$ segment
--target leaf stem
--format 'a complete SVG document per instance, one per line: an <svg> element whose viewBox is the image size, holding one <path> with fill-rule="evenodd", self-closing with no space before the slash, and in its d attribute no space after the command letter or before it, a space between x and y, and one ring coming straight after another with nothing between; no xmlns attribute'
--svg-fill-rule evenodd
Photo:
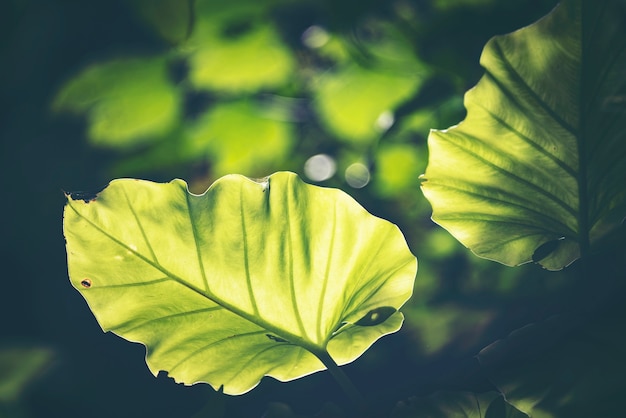
<svg viewBox="0 0 626 418"><path fill-rule="evenodd" d="M313 353L326 367L336 381L352 402L358 411L365 411L366 407L366 400L353 383L327 352L324 350L322 351Z"/></svg>

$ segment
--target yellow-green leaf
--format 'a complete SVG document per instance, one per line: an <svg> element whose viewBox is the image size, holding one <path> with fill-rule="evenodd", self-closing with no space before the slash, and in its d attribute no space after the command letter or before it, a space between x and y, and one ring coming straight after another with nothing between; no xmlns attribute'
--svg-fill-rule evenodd
<svg viewBox="0 0 626 418"><path fill-rule="evenodd" d="M84 296L103 329L147 346L147 364L154 374L164 369L179 383L207 382L229 394L241 394L253 388L265 374L285 382L324 369L319 357L330 355L338 365L353 361L381 336L399 330L404 316L397 311L411 295L417 264L397 226L371 215L344 192L305 184L295 174L283 172L258 181L234 174L219 179L202 195L189 194L186 183L178 179L166 184L128 179L114 181L94 198L69 195L63 218L71 283Z"/></svg>

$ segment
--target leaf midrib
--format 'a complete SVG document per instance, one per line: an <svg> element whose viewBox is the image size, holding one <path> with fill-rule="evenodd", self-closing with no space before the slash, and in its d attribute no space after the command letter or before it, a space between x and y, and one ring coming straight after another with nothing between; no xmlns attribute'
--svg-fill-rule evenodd
<svg viewBox="0 0 626 418"><path fill-rule="evenodd" d="M273 333L295 345L299 346L314 354L322 352L326 352L327 341L322 345L318 345L300 336L275 326L259 317L254 317L235 306L219 298L209 290L205 291L190 283L166 269L157 262L151 260L115 237L83 215L74 205L75 200L68 196L68 206L73 210L75 214L112 241L162 273L168 278L210 300L216 304L250 322L261 327L270 332ZM98 204L96 202L83 204Z"/></svg>

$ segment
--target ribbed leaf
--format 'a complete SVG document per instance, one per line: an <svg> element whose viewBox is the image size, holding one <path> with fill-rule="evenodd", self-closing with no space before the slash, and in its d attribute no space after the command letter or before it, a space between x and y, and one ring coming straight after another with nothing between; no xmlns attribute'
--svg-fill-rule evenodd
<svg viewBox="0 0 626 418"><path fill-rule="evenodd" d="M340 365L358 358L377 338L399 330L404 316L396 310L410 297L417 264L397 226L369 214L346 194L338 190L306 185L295 174L282 172L257 182L234 174L219 179L203 195L191 195L181 179L164 184L135 180L116 180L93 199L70 195L65 210L64 229L67 245L69 272L72 284L84 296L103 329L148 346L147 364L153 373L165 370L180 383L207 382L229 394L241 394L253 388L265 374L286 382L325 368L317 357L329 354Z"/></svg>
<svg viewBox="0 0 626 418"><path fill-rule="evenodd" d="M626 214L626 104L626 2L566 0L549 15L529 27L507 35L495 37L487 43L480 60L487 72L477 85L465 95L467 118L459 125L443 131L432 131L429 137L430 159L422 189L433 206L433 219L478 255L513 266L533 260L550 269L559 269L571 263L622 222Z"/></svg>

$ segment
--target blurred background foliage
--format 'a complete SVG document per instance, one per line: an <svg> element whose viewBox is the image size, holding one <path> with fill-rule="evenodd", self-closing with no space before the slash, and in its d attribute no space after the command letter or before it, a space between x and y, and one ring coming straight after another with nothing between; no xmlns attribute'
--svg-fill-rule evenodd
<svg viewBox="0 0 626 418"><path fill-rule="evenodd" d="M232 172L258 178L280 170L294 171L311 183L343 189L374 214L399 224L420 264L413 297L403 310L406 318L403 330L376 343L362 358L344 368L380 413L391 411L398 401L443 390L490 393L497 387L480 368L475 357L481 349L515 329L577 306L595 306L618 285L605 285L603 274L591 290L582 267L551 274L532 264L512 269L476 257L430 220L430 207L419 190L419 177L428 162L426 140L430 128L444 129L464 119L462 96L483 75L478 60L484 43L493 35L509 32L532 23L555 7L555 0L363 0L194 0L93 0L8 0L0 13L2 180L5 214L2 226L3 290L0 294L0 417L78 416L93 417L255 417L267 410L286 408L304 416L347 407L332 379L323 372L286 384L267 379L249 394L234 398L215 393L208 385L179 386L162 374L154 379L143 362L145 348L102 333L83 300L71 289L67 276L61 224L64 191L99 191L114 177L135 177L159 181L186 178L193 192L202 193L216 178Z"/></svg>

